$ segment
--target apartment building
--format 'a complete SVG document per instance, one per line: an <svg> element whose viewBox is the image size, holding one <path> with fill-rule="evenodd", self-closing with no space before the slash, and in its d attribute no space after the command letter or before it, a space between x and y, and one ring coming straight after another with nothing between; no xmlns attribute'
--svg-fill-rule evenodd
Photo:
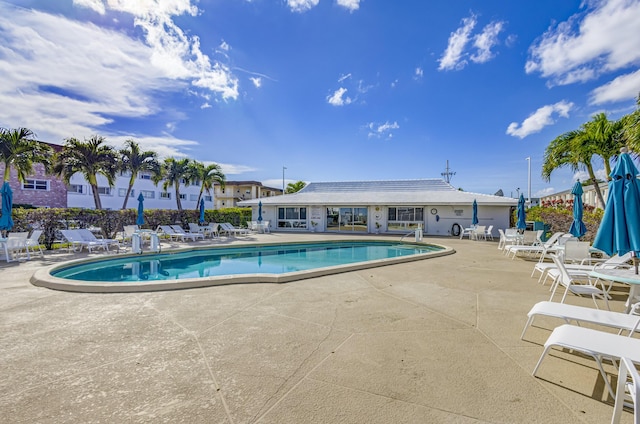
<svg viewBox="0 0 640 424"><path fill-rule="evenodd" d="M255 199L267 198L282 195L282 189L273 188L264 186L259 181L227 181L223 189L219 184L214 184L214 201L215 209L221 209L225 208L238 207L238 202Z"/></svg>

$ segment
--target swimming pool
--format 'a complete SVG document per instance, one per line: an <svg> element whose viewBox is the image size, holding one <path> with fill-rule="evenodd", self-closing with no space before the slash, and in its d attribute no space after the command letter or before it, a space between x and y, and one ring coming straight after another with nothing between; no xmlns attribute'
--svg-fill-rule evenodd
<svg viewBox="0 0 640 424"><path fill-rule="evenodd" d="M317 243L301 243L242 245L230 247L215 247L192 249L155 254L135 255L76 261L36 272L31 283L56 289L79 291L146 291L198 287L221 284L257 282L284 282L359 269L421 259L448 253L447 247L418 243L403 243L392 241L351 240L347 241L328 241Z"/></svg>

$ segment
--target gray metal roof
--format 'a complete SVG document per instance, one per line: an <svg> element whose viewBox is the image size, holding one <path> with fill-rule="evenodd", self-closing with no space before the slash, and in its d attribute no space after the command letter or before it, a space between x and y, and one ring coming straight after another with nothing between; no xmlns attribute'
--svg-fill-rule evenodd
<svg viewBox="0 0 640 424"><path fill-rule="evenodd" d="M499 196L459 191L441 179L424 179L420 180L361 181L345 182L324 182L310 183L303 189L297 193L243 201L238 203L241 207L256 205L260 202L264 205L406 205L470 205L475 199L479 205L512 206L517 205L517 199Z"/></svg>

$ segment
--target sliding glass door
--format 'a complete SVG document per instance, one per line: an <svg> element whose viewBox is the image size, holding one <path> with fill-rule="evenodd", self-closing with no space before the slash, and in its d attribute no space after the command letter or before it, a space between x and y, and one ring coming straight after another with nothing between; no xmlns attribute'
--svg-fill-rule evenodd
<svg viewBox="0 0 640 424"><path fill-rule="evenodd" d="M332 231L367 232L368 228L368 209L365 207L332 207L327 209L327 230Z"/></svg>

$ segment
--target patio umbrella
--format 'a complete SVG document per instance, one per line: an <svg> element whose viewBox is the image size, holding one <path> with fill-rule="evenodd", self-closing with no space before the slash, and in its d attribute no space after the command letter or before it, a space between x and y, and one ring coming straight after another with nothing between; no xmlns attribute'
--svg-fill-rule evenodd
<svg viewBox="0 0 640 424"><path fill-rule="evenodd" d="M142 193L140 193L137 199L138 201L138 213L136 221L136 224L140 226L145 224L144 223L144 204L143 206L144 201L144 197Z"/></svg>
<svg viewBox="0 0 640 424"><path fill-rule="evenodd" d="M609 176L613 179L609 182L609 191L605 211L593 244L595 248L599 249L611 256L615 254L622 255L628 252L633 252L636 273L638 273L637 264L637 258L640 253L640 189L637 178L638 171L628 153L626 148L622 148L614 169Z"/></svg>
<svg viewBox="0 0 640 424"><path fill-rule="evenodd" d="M522 230L526 229L526 224L525 201L524 196L525 195L521 194L519 199L517 211L517 215L518 219L517 221L516 228Z"/></svg>
<svg viewBox="0 0 640 424"><path fill-rule="evenodd" d="M473 211L472 221L472 225L476 226L479 222L477 215L477 201L474 199L472 207Z"/></svg>
<svg viewBox="0 0 640 424"><path fill-rule="evenodd" d="M581 183L577 181L574 186L571 192L574 196L573 213L573 217L574 219L569 230L572 235L578 238L582 237L587 231L587 228L582 220L583 216L583 206L582 197L583 191Z"/></svg>
<svg viewBox="0 0 640 424"><path fill-rule="evenodd" d="M258 206L258 219L257 217L258 222L261 222L263 220L262 215L262 202L260 201Z"/></svg>
<svg viewBox="0 0 640 424"><path fill-rule="evenodd" d="M12 229L14 224L12 218L12 191L10 187L8 182L5 181L0 191L1 203L0 230L4 230L8 231Z"/></svg>
<svg viewBox="0 0 640 424"><path fill-rule="evenodd" d="M200 214L199 219L200 224L204 224L205 220L205 203L203 197L200 202L199 209Z"/></svg>

